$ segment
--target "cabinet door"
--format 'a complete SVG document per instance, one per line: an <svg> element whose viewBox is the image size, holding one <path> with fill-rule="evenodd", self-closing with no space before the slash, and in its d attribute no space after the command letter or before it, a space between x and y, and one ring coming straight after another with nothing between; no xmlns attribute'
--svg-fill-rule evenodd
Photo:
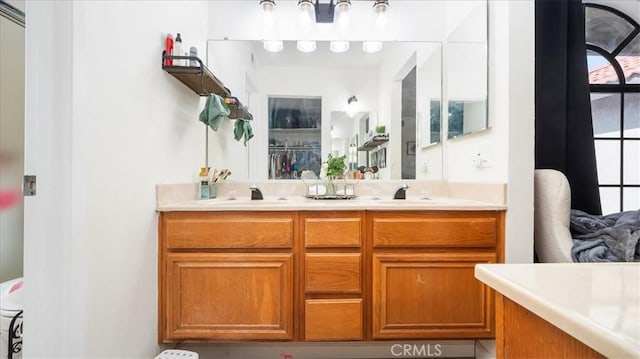
<svg viewBox="0 0 640 359"><path fill-rule="evenodd" d="M167 257L165 306L166 318L163 340L208 339L267 339L290 340L293 336L293 272L293 255L289 253L276 254L264 253L241 254L237 253L168 253Z"/></svg>
<svg viewBox="0 0 640 359"><path fill-rule="evenodd" d="M373 253L373 338L378 339L403 338L410 339L439 338L474 338L493 337L493 292L474 277L474 267L476 263L495 263L495 253L424 253L420 254L398 253Z"/></svg>

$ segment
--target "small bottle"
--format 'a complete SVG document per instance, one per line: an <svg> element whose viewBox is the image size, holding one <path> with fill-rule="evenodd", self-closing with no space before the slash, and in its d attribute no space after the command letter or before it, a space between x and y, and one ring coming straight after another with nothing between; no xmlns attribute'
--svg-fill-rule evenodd
<svg viewBox="0 0 640 359"><path fill-rule="evenodd" d="M166 36L165 45L165 56L169 56L173 55L173 50L174 42L173 37L170 33ZM170 58L166 58L164 61L164 65L167 66L173 66L173 60Z"/></svg>
<svg viewBox="0 0 640 359"><path fill-rule="evenodd" d="M197 57L197 48L193 46L191 47L190 48L190 56L193 57ZM194 67L198 66L198 64L197 60L193 59L190 59L189 67L190 66L194 66Z"/></svg>
<svg viewBox="0 0 640 359"><path fill-rule="evenodd" d="M200 199L209 199L210 195L210 188L209 190L210 185L207 167L201 167L199 175L199 189Z"/></svg>
<svg viewBox="0 0 640 359"><path fill-rule="evenodd" d="M174 44L173 45L173 55L176 56L184 56L184 53L182 47L182 41L180 33L177 33ZM179 66L185 66L184 64L186 60L179 59L175 59L177 60L174 60L174 65Z"/></svg>

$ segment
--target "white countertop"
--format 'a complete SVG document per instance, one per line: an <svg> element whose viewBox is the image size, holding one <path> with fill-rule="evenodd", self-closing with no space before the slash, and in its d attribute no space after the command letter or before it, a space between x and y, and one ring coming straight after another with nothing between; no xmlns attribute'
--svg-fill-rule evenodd
<svg viewBox="0 0 640 359"><path fill-rule="evenodd" d="M254 183L247 181L226 181L217 184L217 198L198 200L198 183L166 184L156 184L156 211L313 211L364 210L506 210L506 185L487 183L451 183L439 181L409 180L384 181L380 180L365 181L355 184L356 198L348 200L317 200L304 198L307 188L303 181L281 180L271 180ZM408 185L407 200L393 200L392 195L401 185ZM265 200L250 200L250 186L256 186L262 190ZM280 196L284 196L287 200L278 200ZM377 196L381 199L372 199ZM422 199L427 196L431 199Z"/></svg>
<svg viewBox="0 0 640 359"><path fill-rule="evenodd" d="M504 210L507 206L471 200L444 198L432 198L428 199L410 198L403 200L395 200L390 197L383 197L379 199L363 198L357 198L346 200L317 200L306 198L302 196L296 196L281 200L275 197L271 198L267 197L263 200L252 200L247 197L239 197L235 199L221 198L212 199L180 201L158 204L157 211L303 211L307 210L320 211L365 210Z"/></svg>
<svg viewBox="0 0 640 359"><path fill-rule="evenodd" d="M475 270L475 277L500 293L609 358L640 358L640 263L558 263L556 264L477 264Z"/></svg>

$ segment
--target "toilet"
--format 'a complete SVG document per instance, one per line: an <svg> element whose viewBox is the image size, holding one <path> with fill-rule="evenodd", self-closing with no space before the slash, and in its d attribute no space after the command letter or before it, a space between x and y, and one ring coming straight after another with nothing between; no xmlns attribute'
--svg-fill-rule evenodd
<svg viewBox="0 0 640 359"><path fill-rule="evenodd" d="M9 341L9 334L11 323L16 316L23 310L23 277L0 283L0 358L8 358L9 351L8 347ZM13 331L18 338L14 337L13 342L17 344L11 358L17 359L22 357L22 324L23 326L22 314L15 320Z"/></svg>

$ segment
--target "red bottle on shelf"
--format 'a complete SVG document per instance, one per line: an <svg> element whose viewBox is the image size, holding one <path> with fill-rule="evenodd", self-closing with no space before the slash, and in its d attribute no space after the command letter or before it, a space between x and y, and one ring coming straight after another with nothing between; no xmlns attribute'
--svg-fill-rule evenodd
<svg viewBox="0 0 640 359"><path fill-rule="evenodd" d="M173 46L174 42L173 37L170 33L166 36L165 47L165 55L169 56L172 55ZM165 66L173 66L173 60L170 58L165 58L164 63Z"/></svg>

